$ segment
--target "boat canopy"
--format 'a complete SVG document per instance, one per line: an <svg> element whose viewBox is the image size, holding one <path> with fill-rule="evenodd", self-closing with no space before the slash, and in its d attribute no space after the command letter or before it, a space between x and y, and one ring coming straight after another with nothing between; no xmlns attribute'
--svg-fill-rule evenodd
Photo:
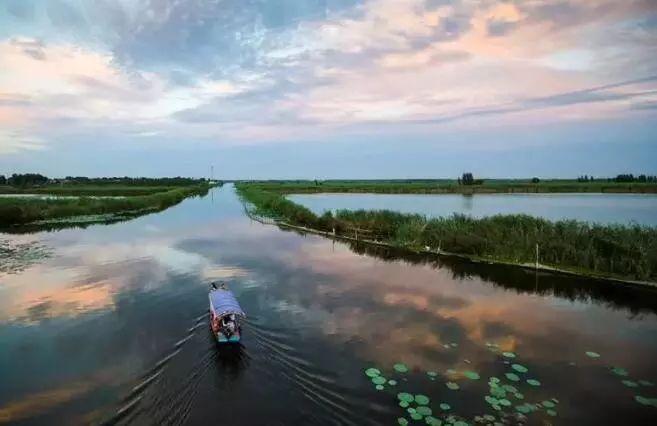
<svg viewBox="0 0 657 426"><path fill-rule="evenodd" d="M242 309L231 291L221 289L217 289L209 292L210 307L216 316L221 317L225 315L232 314L238 315L246 318L246 315Z"/></svg>

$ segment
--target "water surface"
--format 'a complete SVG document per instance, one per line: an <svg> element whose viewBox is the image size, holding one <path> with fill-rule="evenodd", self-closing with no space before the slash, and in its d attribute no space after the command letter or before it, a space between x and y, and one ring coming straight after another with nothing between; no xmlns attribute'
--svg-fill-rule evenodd
<svg viewBox="0 0 657 426"><path fill-rule="evenodd" d="M607 224L612 223L630 224L635 223L657 227L657 194L594 194L590 193L574 194L478 194L472 195L450 194L331 194L290 194L288 198L311 209L315 213L320 214L328 210L344 209L353 210L361 209L376 210L385 209L434 217L451 215L456 213L479 217L491 216L497 214L527 214L552 220L571 219Z"/></svg>
<svg viewBox="0 0 657 426"><path fill-rule="evenodd" d="M37 250L48 254L7 270L0 269L0 423L35 425L80 424L110 420L120 424L392 424L411 415L398 404L398 392L427 395L434 416L445 420L449 413L472 425L475 416L492 415L511 424L602 424L613 418L629 424L653 425L657 409L634 398L657 398L657 354L657 295L655 291L508 268L428 258L361 246L352 247L316 236L305 236L248 220L232 187L224 187L161 212L122 223L15 236L0 234L5 247L24 251ZM220 350L211 338L207 321L207 282L217 279L228 280L249 317L242 346ZM517 390L504 396L511 406L494 407L486 401L492 376ZM397 383L378 390L364 371L372 366ZM543 406L521 418L517 407L547 401L554 409ZM402 362L410 371L402 373L392 367ZM527 368L526 374L516 371L513 363ZM528 385L527 379L539 380L540 386ZM448 389L447 382L458 384L459 390ZM518 383L505 376L515 371Z"/></svg>

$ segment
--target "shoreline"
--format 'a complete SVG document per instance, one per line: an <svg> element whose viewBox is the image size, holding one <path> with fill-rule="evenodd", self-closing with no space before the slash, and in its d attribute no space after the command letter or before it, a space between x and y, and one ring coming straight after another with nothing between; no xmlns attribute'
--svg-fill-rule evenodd
<svg viewBox="0 0 657 426"><path fill-rule="evenodd" d="M356 238L287 223L288 222L273 220L269 221L256 216L249 212L247 215L252 219L264 225L274 225L279 227L286 228L334 239L353 242L406 251L417 254L422 254L440 257L448 257L457 258L475 263L489 264L516 267L529 270L554 273L599 280L621 283L625 285L638 286L645 288L657 289L657 282L634 280L629 280L621 278L599 274L580 272L573 270L564 269L541 264L519 263L449 252L441 250L422 249L418 249L407 246L400 246L385 242L365 239L356 239Z"/></svg>

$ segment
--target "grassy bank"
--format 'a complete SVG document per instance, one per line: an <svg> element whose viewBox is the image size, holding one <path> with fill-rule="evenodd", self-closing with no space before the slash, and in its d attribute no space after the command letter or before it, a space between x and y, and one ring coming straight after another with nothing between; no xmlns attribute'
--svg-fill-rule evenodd
<svg viewBox="0 0 657 426"><path fill-rule="evenodd" d="M301 180L291 181L256 181L249 184L262 190L287 194L292 193L393 193L442 194L455 193L601 193L657 193L657 183L651 182L637 182L627 183L602 180L582 182L562 179L544 180L534 184L530 179L489 179L478 185L460 185L457 180L437 179L435 180L336 180L314 181Z"/></svg>
<svg viewBox="0 0 657 426"><path fill-rule="evenodd" d="M46 195L69 196L93 196L97 197L104 196L130 196L149 195L178 189L182 186L144 186L102 185L55 185L57 184L38 187L19 188L6 185L0 186L0 194L5 194L9 195L16 194L33 194Z"/></svg>
<svg viewBox="0 0 657 426"><path fill-rule="evenodd" d="M321 216L316 215L308 209L284 198L280 192L267 191L261 184L240 183L236 186L243 199L253 204L255 213L281 220L291 224L329 232L335 229L337 235L355 237L358 232L360 238L379 241L406 248L431 250L466 255L476 258L519 264L535 263L536 259L536 245L539 245L539 264L579 273L632 280L657 282L657 229L639 226L605 225L593 225L576 221L563 221L553 222L525 215L502 215L479 219L456 215L451 217L429 219L420 215L404 214L388 211L355 211L339 210L334 215L328 212Z"/></svg>
<svg viewBox="0 0 657 426"><path fill-rule="evenodd" d="M83 191L83 196L71 199L0 198L0 228L6 228L45 221L64 220L74 223L78 218L91 216L126 215L142 214L162 210L180 202L190 196L205 194L211 186L205 182L196 184L178 187L151 187L131 188L126 192L125 188L114 188L107 186L104 191L91 191L91 187L77 189ZM67 193L53 192L53 188L40 194L68 195L81 195L73 190ZM93 198L85 195L99 196L106 196L112 194L122 198ZM33 190L29 193L40 193ZM84 221L89 219L79 219Z"/></svg>

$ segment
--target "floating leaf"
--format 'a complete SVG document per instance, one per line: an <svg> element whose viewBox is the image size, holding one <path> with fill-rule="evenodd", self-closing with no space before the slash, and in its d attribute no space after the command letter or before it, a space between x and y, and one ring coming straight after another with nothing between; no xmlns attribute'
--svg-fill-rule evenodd
<svg viewBox="0 0 657 426"><path fill-rule="evenodd" d="M628 372L624 368L616 367L615 367L610 370L614 373L614 374L625 377L626 376L628 376Z"/></svg>
<svg viewBox="0 0 657 426"><path fill-rule="evenodd" d="M484 397L484 398L487 403L491 405L498 405L499 401L498 399L488 395Z"/></svg>
<svg viewBox="0 0 657 426"><path fill-rule="evenodd" d="M585 352L585 354L591 358L599 358L600 356L600 354L590 351Z"/></svg>
<svg viewBox="0 0 657 426"><path fill-rule="evenodd" d="M547 400L541 403L544 407L549 408L553 408L555 407L555 403L551 401Z"/></svg>
<svg viewBox="0 0 657 426"><path fill-rule="evenodd" d="M528 372L528 370L525 366L518 364L513 364L511 367L516 371L520 373L524 373Z"/></svg>
<svg viewBox="0 0 657 426"><path fill-rule="evenodd" d="M463 421L459 420L455 422L452 424L455 426L469 426L468 423L467 423Z"/></svg>
<svg viewBox="0 0 657 426"><path fill-rule="evenodd" d="M378 376L381 374L380 370L379 370L376 368L368 368L365 372L366 375L371 378Z"/></svg>
<svg viewBox="0 0 657 426"><path fill-rule="evenodd" d="M553 417L557 415L557 412L555 410L549 409L545 411L547 412L546 413L551 416L553 416Z"/></svg>
<svg viewBox="0 0 657 426"><path fill-rule="evenodd" d="M432 409L426 406L421 406L417 408L417 413L423 416L428 416L432 414Z"/></svg>
<svg viewBox="0 0 657 426"><path fill-rule="evenodd" d="M501 387L506 391L512 393L516 393L517 391L517 390L514 386L507 384L506 384Z"/></svg>
<svg viewBox="0 0 657 426"><path fill-rule="evenodd" d="M449 344L453 347L457 347L459 345L457 343L453 342Z"/></svg>
<svg viewBox="0 0 657 426"><path fill-rule="evenodd" d="M651 382L646 380L639 380L639 383L643 386L654 386L654 383Z"/></svg>
<svg viewBox="0 0 657 426"><path fill-rule="evenodd" d="M376 390L380 391L384 389L384 386L379 384L375 386Z"/></svg>
<svg viewBox="0 0 657 426"><path fill-rule="evenodd" d="M408 408L407 407L407 412L410 414L412 414L416 412L416 409L412 407Z"/></svg>
<svg viewBox="0 0 657 426"><path fill-rule="evenodd" d="M507 358L515 358L516 356L516 354L512 352L503 352L502 355Z"/></svg>
<svg viewBox="0 0 657 426"><path fill-rule="evenodd" d="M505 389L497 387L499 388L491 388L490 390L490 394L495 397L498 398L504 398L506 395Z"/></svg>
<svg viewBox="0 0 657 426"><path fill-rule="evenodd" d="M422 415L416 412L411 414L411 418L414 420L420 420L424 417Z"/></svg>
<svg viewBox="0 0 657 426"><path fill-rule="evenodd" d="M410 403L414 401L414 397L410 393L402 392L397 394L397 397L400 401Z"/></svg>
<svg viewBox="0 0 657 426"><path fill-rule="evenodd" d="M408 372L408 368L405 364L401 363L398 363L393 366L394 370L400 373L404 373Z"/></svg>
<svg viewBox="0 0 657 426"><path fill-rule="evenodd" d="M429 371L428 370L427 375L431 377L435 377L439 374L437 372L433 371Z"/></svg>
<svg viewBox="0 0 657 426"><path fill-rule="evenodd" d="M534 386L540 386L541 384L541 382L535 379L529 379L526 381L529 385Z"/></svg>
<svg viewBox="0 0 657 426"><path fill-rule="evenodd" d="M457 383L451 382L447 382L446 385L450 390L456 390L460 389L460 387Z"/></svg>
<svg viewBox="0 0 657 426"><path fill-rule="evenodd" d="M391 380L388 380L388 384L391 386L393 386L397 385L397 381L393 379L389 379Z"/></svg>
<svg viewBox="0 0 657 426"><path fill-rule="evenodd" d="M515 393L514 396L515 398L520 399L524 399L524 395L520 393Z"/></svg>
<svg viewBox="0 0 657 426"><path fill-rule="evenodd" d="M507 379L514 382L518 382L520 380L519 376L514 373L506 373L505 375Z"/></svg>
<svg viewBox="0 0 657 426"><path fill-rule="evenodd" d="M403 408L407 408L409 406L409 402L405 401L400 401L399 404L399 406Z"/></svg>
<svg viewBox="0 0 657 426"><path fill-rule="evenodd" d="M427 416L425 419L426 424L430 426L439 426L443 423L438 419L436 418L431 416Z"/></svg>
<svg viewBox="0 0 657 426"><path fill-rule="evenodd" d="M478 380L480 377L481 376L477 373L473 371L465 371L464 374L465 377L472 380Z"/></svg>
<svg viewBox="0 0 657 426"><path fill-rule="evenodd" d="M430 400L427 396L420 394L414 396L415 402L419 405L427 405L430 401Z"/></svg>
<svg viewBox="0 0 657 426"><path fill-rule="evenodd" d="M636 382L629 380L623 380L621 381L625 386L635 388L633 387L638 387L638 384Z"/></svg>
<svg viewBox="0 0 657 426"><path fill-rule="evenodd" d="M409 424L408 420L402 417L401 417L397 419L398 424L401 426L407 426Z"/></svg>
<svg viewBox="0 0 657 426"><path fill-rule="evenodd" d="M511 402L509 400L505 399L500 399L499 401L499 405L506 406L508 406L507 407L511 405Z"/></svg>
<svg viewBox="0 0 657 426"><path fill-rule="evenodd" d="M515 407L517 411L518 411L524 414L527 414L532 411L532 406L528 404L524 404Z"/></svg>
<svg viewBox="0 0 657 426"><path fill-rule="evenodd" d="M483 414L483 418L488 421L491 422L495 421L495 416L493 416L489 414L485 414L484 416Z"/></svg>
<svg viewBox="0 0 657 426"><path fill-rule="evenodd" d="M441 410L446 411L451 409L451 406L449 404L445 403L441 403L439 406Z"/></svg>
<svg viewBox="0 0 657 426"><path fill-rule="evenodd" d="M385 382L386 384L386 379L384 377L380 376L375 376L377 377L374 377L370 380L376 385L383 385Z"/></svg>

